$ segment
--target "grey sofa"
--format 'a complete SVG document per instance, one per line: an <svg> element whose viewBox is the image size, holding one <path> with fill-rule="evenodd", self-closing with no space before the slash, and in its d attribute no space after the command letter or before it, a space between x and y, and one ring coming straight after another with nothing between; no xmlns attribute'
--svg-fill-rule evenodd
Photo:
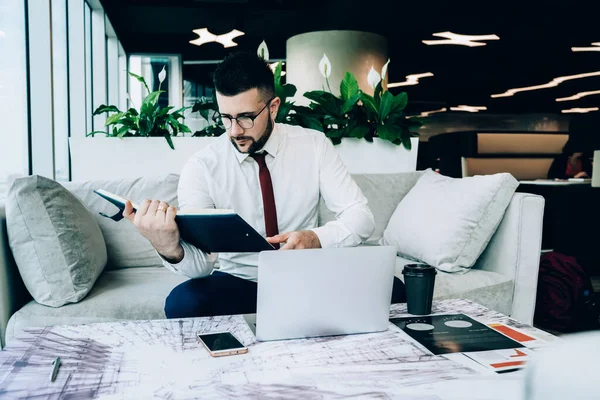
<svg viewBox="0 0 600 400"><path fill-rule="evenodd" d="M90 293L80 302L56 308L41 305L32 300L21 279L8 244L4 204L0 204L0 335L3 344L23 328L61 324L75 324L124 320L164 318L164 300L172 288L188 279L162 267L158 256L152 257L151 248L126 220L116 223L99 216L98 211L110 213L114 208L91 191L97 188L103 188L125 195L135 193L139 200L161 193L170 193L170 203L176 203L177 175L171 175L163 179L147 179L69 183L64 185L81 199L88 209L96 215L107 245L109 263L96 282ZM434 295L435 299L462 298L470 299L529 324L533 320L540 252L544 199L539 196L516 192L498 229L473 269L465 274L438 273ZM417 181L421 172L414 173L371 175L353 175L368 199L376 221L376 233L384 230L396 206ZM326 222L334 216L321 204L319 214L321 224ZM397 257L396 275L402 279L401 271L404 265L413 261ZM114 260L133 260L139 256L141 263L129 263L128 268L115 264ZM110 254L117 251L117 245L123 254ZM123 238L128 241L123 247Z"/></svg>

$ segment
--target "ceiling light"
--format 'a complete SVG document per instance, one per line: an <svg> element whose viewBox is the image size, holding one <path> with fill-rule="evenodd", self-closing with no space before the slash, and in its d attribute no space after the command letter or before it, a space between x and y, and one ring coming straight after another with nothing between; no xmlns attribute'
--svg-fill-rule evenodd
<svg viewBox="0 0 600 400"><path fill-rule="evenodd" d="M451 112L452 111L460 111L473 112L477 112L487 110L487 107L483 106L472 106L464 105L460 105L456 107L450 107Z"/></svg>
<svg viewBox="0 0 600 400"><path fill-rule="evenodd" d="M391 88L402 86L416 85L419 83L419 79L422 78L435 76L430 72L426 72L428 73L415 74L407 75L406 77L406 81L402 82L393 83L389 83L386 87Z"/></svg>
<svg viewBox="0 0 600 400"><path fill-rule="evenodd" d="M589 108L574 108L563 110L562 109L562 113L586 113L594 111L598 111L600 109L597 107L593 107Z"/></svg>
<svg viewBox="0 0 600 400"><path fill-rule="evenodd" d="M426 117L432 114L446 112L447 110L447 108L442 108L438 110L433 110L429 111L421 112L419 116L424 117Z"/></svg>
<svg viewBox="0 0 600 400"><path fill-rule="evenodd" d="M473 47L485 46L487 44L479 41L492 40L497 40L501 39L495 34L479 35L464 35L452 33L453 32L445 32L435 33L431 35L447 39L445 40L423 40L422 42L427 45L460 45L464 46Z"/></svg>
<svg viewBox="0 0 600 400"><path fill-rule="evenodd" d="M592 43L592 47L573 47L570 49L574 52L579 52L596 51L600 51L600 42L595 42L597 43Z"/></svg>
<svg viewBox="0 0 600 400"><path fill-rule="evenodd" d="M5 32L0 30L0 37L5 37Z"/></svg>
<svg viewBox="0 0 600 400"><path fill-rule="evenodd" d="M213 42L217 42L223 45L225 48L237 46L233 39L239 36L244 35L244 33L234 28L231 32L224 34L220 35L216 35L210 32L209 32L207 28L202 28L193 30L194 33L198 34L199 38L189 41L189 43L199 46L206 43Z"/></svg>
<svg viewBox="0 0 600 400"><path fill-rule="evenodd" d="M587 77L600 76L600 71L595 72L587 73L566 76L555 78L552 81L545 84L533 86L518 88L510 89L504 93L491 95L492 98L505 97L513 96L515 93L526 91L530 91L555 87L564 82L569 80L587 78Z"/></svg>
<svg viewBox="0 0 600 400"><path fill-rule="evenodd" d="M556 99L557 102L575 100L577 100L587 96L593 95L600 94L600 90L595 90L597 91L593 91L581 92L575 95L569 97L559 98Z"/></svg>

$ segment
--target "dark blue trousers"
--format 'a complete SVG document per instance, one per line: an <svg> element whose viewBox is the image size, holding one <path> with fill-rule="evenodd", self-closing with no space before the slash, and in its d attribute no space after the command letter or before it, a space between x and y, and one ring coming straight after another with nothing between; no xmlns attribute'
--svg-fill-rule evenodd
<svg viewBox="0 0 600 400"><path fill-rule="evenodd" d="M206 316L227 315L256 313L257 295L257 283L218 271L214 271L211 275L203 278L189 280L175 287L166 299L165 312L167 318L205 317ZM406 302L406 298L404 284L398 278L394 278L392 298L392 303L401 303Z"/></svg>

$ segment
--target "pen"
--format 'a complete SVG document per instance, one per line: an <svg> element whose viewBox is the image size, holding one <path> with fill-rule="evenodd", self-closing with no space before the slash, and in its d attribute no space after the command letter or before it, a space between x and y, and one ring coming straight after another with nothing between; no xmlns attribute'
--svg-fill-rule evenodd
<svg viewBox="0 0 600 400"><path fill-rule="evenodd" d="M60 357L57 357L52 364L53 366L52 372L50 378L51 382L54 382L58 373L59 368L61 363Z"/></svg>

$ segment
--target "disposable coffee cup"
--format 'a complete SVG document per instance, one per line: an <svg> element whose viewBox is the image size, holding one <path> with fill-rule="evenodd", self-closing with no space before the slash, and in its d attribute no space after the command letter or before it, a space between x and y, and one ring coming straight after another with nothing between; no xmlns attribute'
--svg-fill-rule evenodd
<svg viewBox="0 0 600 400"><path fill-rule="evenodd" d="M415 315L427 315L431 313L436 271L435 267L425 264L409 264L404 267L403 271L406 294L408 313Z"/></svg>

